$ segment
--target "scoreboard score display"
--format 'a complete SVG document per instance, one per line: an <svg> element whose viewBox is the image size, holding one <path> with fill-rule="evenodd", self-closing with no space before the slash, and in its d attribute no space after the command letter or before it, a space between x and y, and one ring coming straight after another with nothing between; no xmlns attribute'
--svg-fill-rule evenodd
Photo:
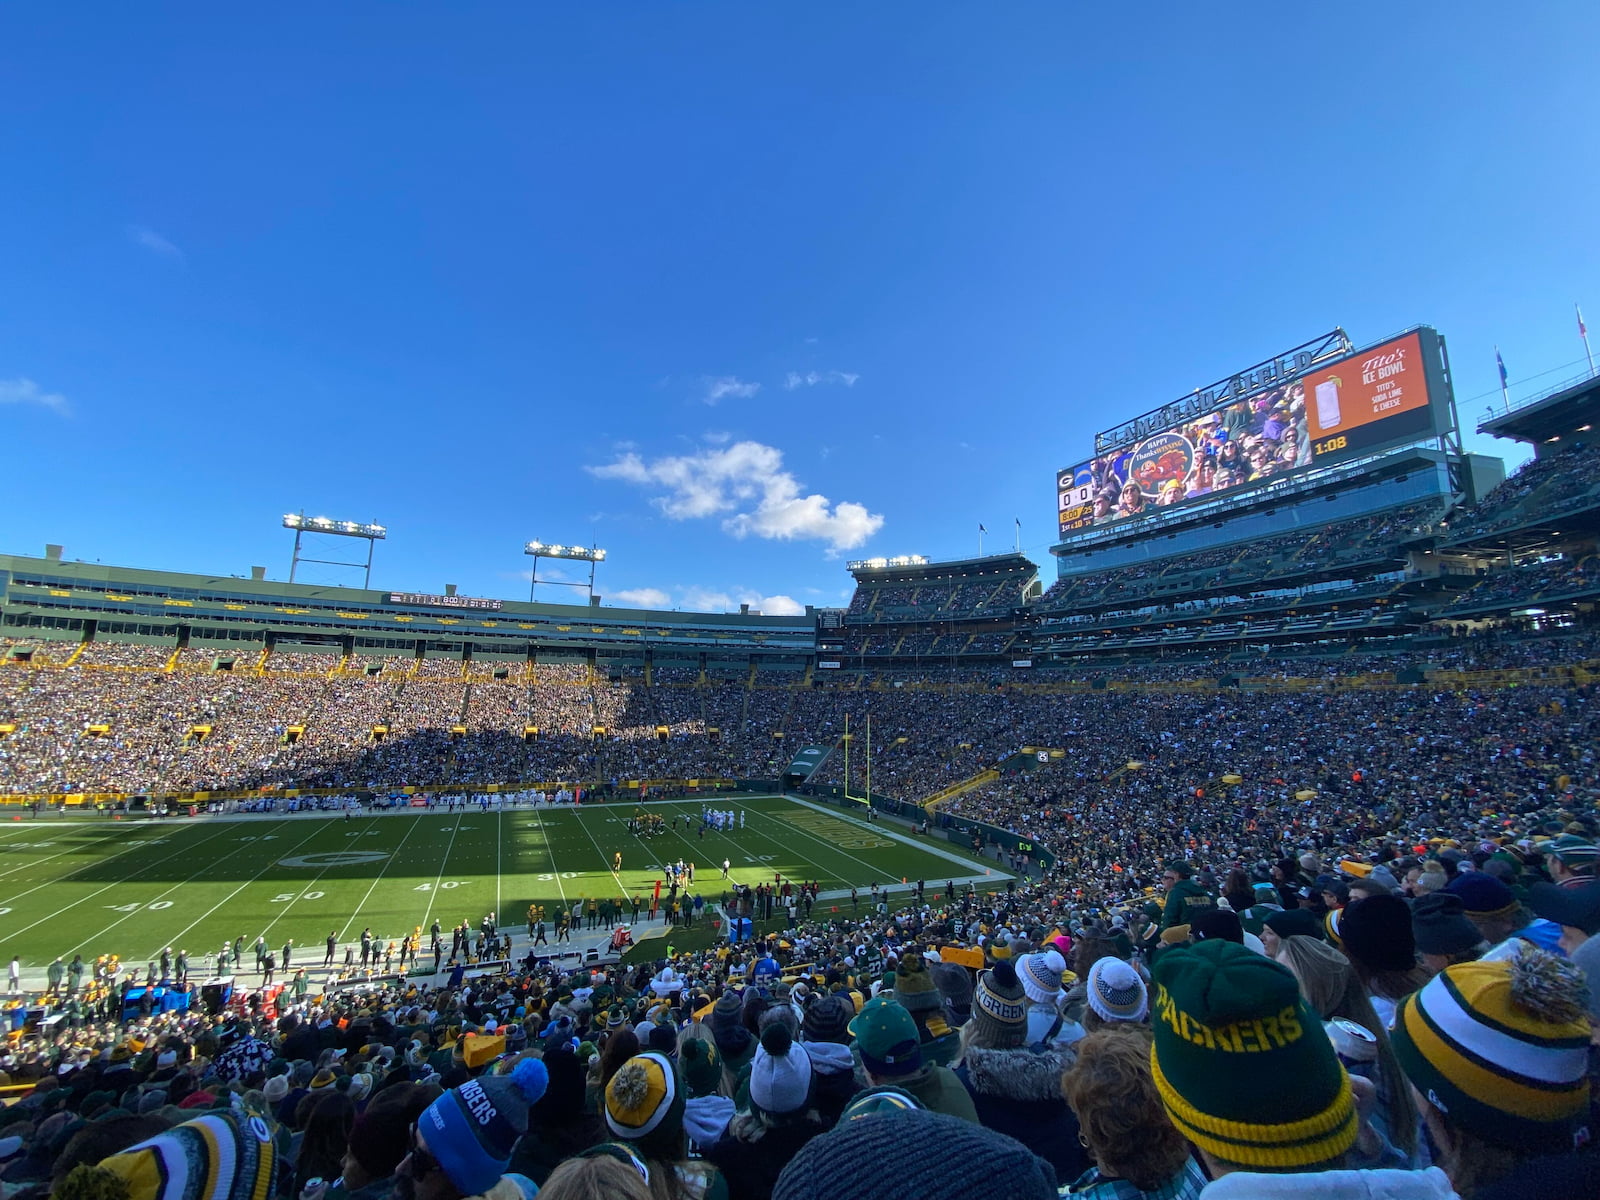
<svg viewBox="0 0 1600 1200"><path fill-rule="evenodd" d="M1254 389L1230 388L1226 400L1211 409L1057 473L1059 535L1139 516L1149 512L1322 467L1438 433L1448 426L1448 389L1440 339L1433 329L1422 327L1374 346L1311 365L1297 374L1273 380Z"/></svg>

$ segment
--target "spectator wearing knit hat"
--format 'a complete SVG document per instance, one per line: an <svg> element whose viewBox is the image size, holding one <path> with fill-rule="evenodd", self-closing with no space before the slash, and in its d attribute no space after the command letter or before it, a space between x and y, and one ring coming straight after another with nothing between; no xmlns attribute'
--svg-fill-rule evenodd
<svg viewBox="0 0 1600 1200"><path fill-rule="evenodd" d="M941 996L922 955L914 951L908 951L899 958L893 996L915 1020L925 1057L931 1061L947 1063L953 1058L958 1048L957 1030L943 1016Z"/></svg>
<svg viewBox="0 0 1600 1200"><path fill-rule="evenodd" d="M1478 927L1466 915L1460 897L1446 892L1419 897L1412 905L1411 916L1414 939L1422 966L1431 974L1435 974L1449 966L1478 959L1490 948Z"/></svg>
<svg viewBox="0 0 1600 1200"><path fill-rule="evenodd" d="M1138 1025L1146 1021L1148 1014L1148 993L1145 981L1136 968L1120 959L1106 958L1097 961L1091 968L1086 983L1086 1005L1083 1025L1088 1032L1115 1025Z"/></svg>
<svg viewBox="0 0 1600 1200"><path fill-rule="evenodd" d="M540 1059L520 1060L509 1075L474 1078L443 1094L425 1109L414 1125L408 1152L395 1170L397 1200L459 1200L463 1197L484 1196L491 1200L520 1200L520 1188L505 1176L517 1140L528 1130L528 1108L544 1095L549 1075Z"/></svg>
<svg viewBox="0 0 1600 1200"><path fill-rule="evenodd" d="M852 1005L840 994L823 994L812 999L801 1022L801 1036L813 1068L812 1102L829 1128L834 1124L845 1106L860 1090L856 1077L854 1059L849 1050Z"/></svg>
<svg viewBox="0 0 1600 1200"><path fill-rule="evenodd" d="M960 1030L961 1049L952 1067L972 1098L980 1122L1019 1141L1051 1163L1060 1179L1074 1179L1089 1165L1078 1138L1077 1121L1060 1093L1060 1079L1068 1061L1057 1047L1027 1047L1027 996L1012 964L1002 961L980 975L975 989L972 1020Z"/></svg>
<svg viewBox="0 0 1600 1200"><path fill-rule="evenodd" d="M1148 1030L1123 1023L1089 1035L1079 1044L1077 1059L1063 1078L1063 1093L1079 1121L1083 1138L1095 1164L1071 1185L1071 1195L1092 1200L1196 1200L1205 1181L1184 1140L1165 1113L1151 1073Z"/></svg>
<svg viewBox="0 0 1600 1200"><path fill-rule="evenodd" d="M868 1002L849 1026L868 1081L873 1087L889 1085L903 1089L922 1103L925 1108L974 1122L979 1119L969 1093L948 1067L927 1061L915 1021L899 1002L881 995Z"/></svg>
<svg viewBox="0 0 1600 1200"><path fill-rule="evenodd" d="M723 1137L704 1155L726 1178L730 1194L736 1198L769 1196L783 1168L808 1141L827 1130L826 1123L812 1102L814 1068L806 1044L794 1042L786 1025L777 1022L764 1028L752 1063L749 1085L749 1109L734 1117Z"/></svg>
<svg viewBox="0 0 1600 1200"><path fill-rule="evenodd" d="M1284 966L1233 943L1215 939L1165 954L1154 965L1152 1076L1164 1107L1179 1132L1201 1152L1213 1181L1203 1192L1207 1200L1283 1197L1384 1197L1388 1200L1442 1200L1454 1196L1442 1171L1346 1170L1346 1157L1361 1130L1351 1083L1320 1023L1301 996L1294 977Z"/></svg>
<svg viewBox="0 0 1600 1200"><path fill-rule="evenodd" d="M949 962L936 964L929 972L940 994L943 1014L947 1023L953 1030L957 1030L970 1019L973 993L972 973L964 966Z"/></svg>
<svg viewBox="0 0 1600 1200"><path fill-rule="evenodd" d="M603 1119L586 1106L586 1069L570 1045L564 1043L547 1048L542 1058L548 1081L544 1095L529 1108L529 1131L516 1144L509 1170L526 1177L540 1187L559 1162L604 1140L608 1133ZM380 1092L374 1103L385 1094Z"/></svg>
<svg viewBox="0 0 1600 1200"><path fill-rule="evenodd" d="M1546 883L1536 883L1529 890L1529 905L1538 916L1559 925L1561 929L1559 944L1561 951L1570 957L1590 938L1600 932L1600 884L1590 883L1577 886L1564 886ZM1595 980L1594 987L1600 991L1600 980Z"/></svg>
<svg viewBox="0 0 1600 1200"><path fill-rule="evenodd" d="M942 1114L898 1106L891 1111L873 1111L844 1121L833 1131L811 1141L786 1167L772 1193L773 1200L995 1200L1055 1200L1057 1177L1048 1163L1013 1139L992 1130Z"/></svg>
<svg viewBox="0 0 1600 1200"><path fill-rule="evenodd" d="M1339 929L1341 945L1371 999L1374 1009L1386 1028L1393 1026L1395 1005L1427 982L1427 972L1418 964L1409 908L1401 898L1392 896L1376 896L1361 900L1340 911Z"/></svg>
<svg viewBox="0 0 1600 1200"><path fill-rule="evenodd" d="M1564 833L1547 847L1547 863L1551 876L1559 886L1575 887L1595 882L1597 864L1600 864L1600 849L1591 837L1576 833Z"/></svg>
<svg viewBox="0 0 1600 1200"><path fill-rule="evenodd" d="M612 1136L627 1144L648 1166L654 1195L665 1200L696 1200L726 1190L717 1170L702 1160L688 1160L684 1118L687 1091L673 1063L664 1055L647 1052L627 1061L613 1077L604 1094L605 1119Z"/></svg>
<svg viewBox="0 0 1600 1200"><path fill-rule="evenodd" d="M1015 968L1028 1002L1026 1045L1046 1044L1068 1045L1082 1037L1083 1029L1075 1022L1066 1022L1062 1011L1065 995L1062 989L1062 981L1066 968L1066 961L1057 949L1051 947L1039 952L1022 955L1015 961Z"/></svg>
<svg viewBox="0 0 1600 1200"><path fill-rule="evenodd" d="M1538 948L1522 944L1507 957L1451 966L1402 1004L1394 1032L1395 1053L1423 1102L1422 1112L1442 1165L1461 1196L1469 1198L1519 1176L1565 1175L1568 1183L1540 1193L1551 1196L1593 1195L1593 1167L1578 1160L1573 1151L1587 1140L1590 1105L1587 1072L1590 1033L1585 982L1580 968Z"/></svg>
<svg viewBox="0 0 1600 1200"><path fill-rule="evenodd" d="M385 1200L393 1191L395 1169L406 1154L411 1127L422 1113L441 1094L437 1086L403 1083L379 1092L355 1121L340 1171L340 1181L347 1200Z"/></svg>
<svg viewBox="0 0 1600 1200"><path fill-rule="evenodd" d="M1561 929L1552 922L1534 917L1521 903L1505 883L1483 872L1468 872L1453 881L1444 891L1460 899L1466 916L1477 926L1485 940L1493 947L1512 938L1528 941L1546 950L1558 950Z"/></svg>

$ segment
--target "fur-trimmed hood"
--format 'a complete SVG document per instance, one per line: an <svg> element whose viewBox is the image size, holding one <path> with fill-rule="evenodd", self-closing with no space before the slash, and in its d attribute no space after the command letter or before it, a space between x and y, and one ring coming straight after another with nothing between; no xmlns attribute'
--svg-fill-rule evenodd
<svg viewBox="0 0 1600 1200"><path fill-rule="evenodd" d="M1015 1100L1061 1100L1061 1077L1066 1064L1061 1054L1055 1050L1009 1049L1004 1050L968 1048L962 1061L963 1072L972 1090L979 1095Z"/></svg>

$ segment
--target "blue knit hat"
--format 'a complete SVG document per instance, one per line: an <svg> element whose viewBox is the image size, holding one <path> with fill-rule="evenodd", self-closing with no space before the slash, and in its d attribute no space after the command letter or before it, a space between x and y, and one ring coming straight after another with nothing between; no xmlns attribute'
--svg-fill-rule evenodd
<svg viewBox="0 0 1600 1200"><path fill-rule="evenodd" d="M528 1128L528 1108L542 1097L548 1084L548 1074L541 1060L530 1058L519 1061L509 1075L476 1078L444 1093L425 1110L417 1122L417 1130L451 1182L465 1195L480 1195L494 1186L507 1169L515 1142Z"/></svg>

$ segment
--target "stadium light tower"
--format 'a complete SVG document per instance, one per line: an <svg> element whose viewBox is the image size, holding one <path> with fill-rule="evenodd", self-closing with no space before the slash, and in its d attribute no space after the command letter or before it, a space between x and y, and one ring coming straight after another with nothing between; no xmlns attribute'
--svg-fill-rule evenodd
<svg viewBox="0 0 1600 1200"><path fill-rule="evenodd" d="M363 589L370 588L370 576L375 541L387 539L387 527L374 523L339 521L323 517L306 517L303 511L298 514L285 514L282 519L283 527L295 531L289 583L294 583L299 563L305 562L364 569ZM365 540L368 547L365 561L347 561L312 558L302 555L302 539L307 534L351 537Z"/></svg>
<svg viewBox="0 0 1600 1200"><path fill-rule="evenodd" d="M530 579L530 603L533 602L537 582L538 562L540 558L587 562L589 566L588 582L549 579L542 581L552 585L576 587L585 587L592 604L594 592L595 571L598 563L605 560L607 552L602 548L546 543L536 540L527 542L523 552L535 559Z"/></svg>

